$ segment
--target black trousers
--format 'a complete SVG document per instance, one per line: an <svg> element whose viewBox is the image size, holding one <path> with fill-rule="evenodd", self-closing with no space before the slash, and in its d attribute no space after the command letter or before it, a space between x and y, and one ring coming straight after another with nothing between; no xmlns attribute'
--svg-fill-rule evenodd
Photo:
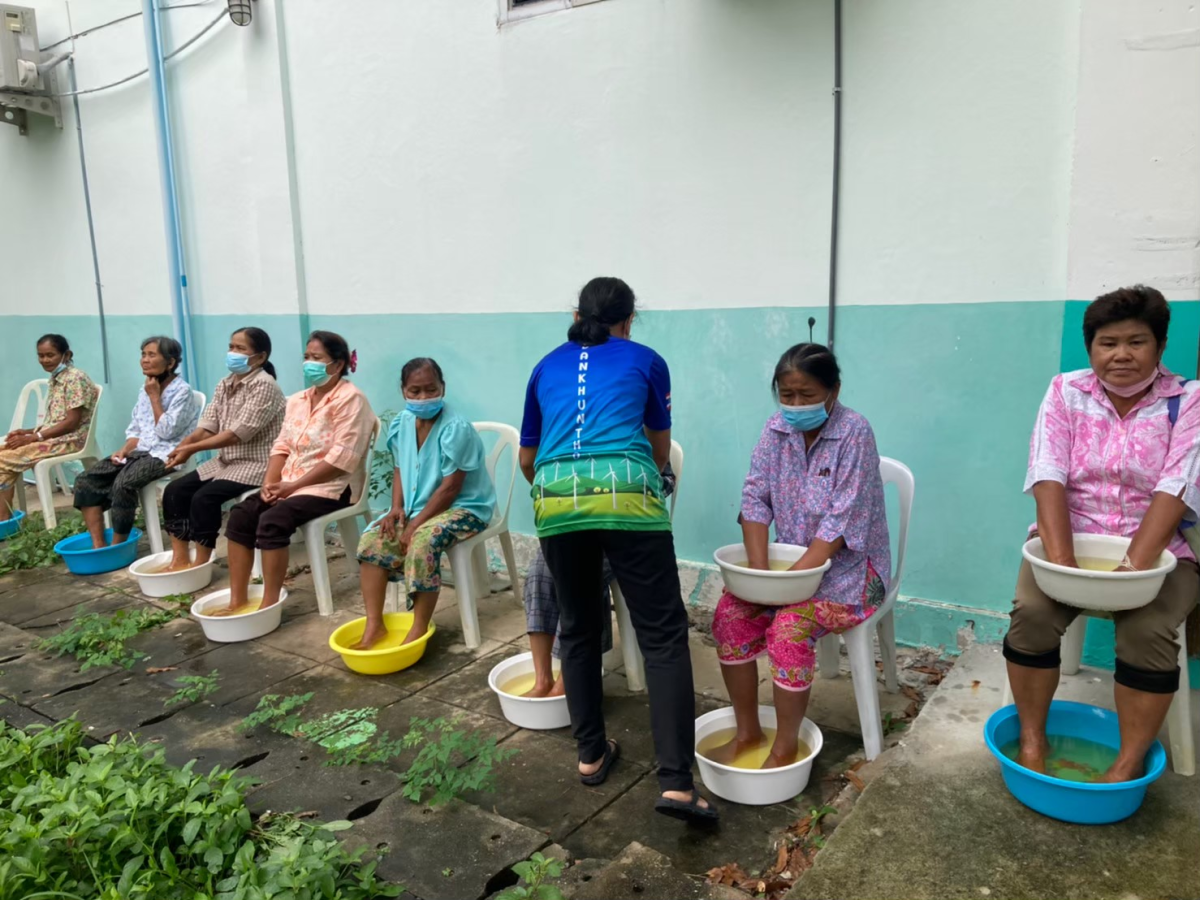
<svg viewBox="0 0 1200 900"><path fill-rule="evenodd" d="M204 480L194 471L168 484L163 497L163 510L164 528L173 537L182 541L193 541L200 546L210 549L215 548L222 521L222 507L224 503L259 486L218 479Z"/></svg>
<svg viewBox="0 0 1200 900"><path fill-rule="evenodd" d="M163 462L144 451L134 451L127 455L125 464L119 465L109 457L101 459L85 472L77 477L73 487L75 508L99 507L103 510L111 512L113 534L130 534L133 529L142 488L162 478L168 472Z"/></svg>
<svg viewBox="0 0 1200 900"><path fill-rule="evenodd" d="M226 529L226 539L242 546L266 551L287 548L291 535L299 528L312 520L350 506L350 488L346 487L338 499L309 495L295 495L271 505L262 500L259 494L254 495L231 509Z"/></svg>
<svg viewBox="0 0 1200 900"><path fill-rule="evenodd" d="M560 613L561 666L572 726L580 761L591 764L602 757L607 739L602 707L601 643L608 607L604 594L603 565L606 556L628 606L645 665L660 789L664 791L690 791L693 787L695 697L688 641L688 620L682 600L672 534L668 532L641 532L606 530L588 530L543 538L540 543L554 582Z"/></svg>

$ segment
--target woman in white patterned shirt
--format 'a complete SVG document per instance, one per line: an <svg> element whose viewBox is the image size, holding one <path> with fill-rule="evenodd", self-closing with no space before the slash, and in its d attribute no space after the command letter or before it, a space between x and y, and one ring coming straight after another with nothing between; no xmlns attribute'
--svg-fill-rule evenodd
<svg viewBox="0 0 1200 900"><path fill-rule="evenodd" d="M170 484L163 497L164 527L171 537L173 557L167 571L177 571L206 563L212 557L221 525L223 503L261 486L268 466L270 450L281 429L287 401L277 383L275 369L269 360L272 347L268 333L254 326L236 330L229 339L226 363L230 374L218 383L212 402L202 416L197 429L185 438L168 457L167 466L174 468L184 465L196 452L219 450L218 456ZM195 543L195 560L190 554Z"/></svg>
<svg viewBox="0 0 1200 900"><path fill-rule="evenodd" d="M141 347L141 367L146 380L138 395L124 446L110 457L98 462L77 478L74 487L74 506L81 511L95 549L107 546L103 517L105 509L111 512L113 545L125 542L132 530L142 488L163 477L169 470L166 460L181 439L195 428L200 413L190 387L178 374L183 352L179 342L170 337L156 336L143 341Z"/></svg>

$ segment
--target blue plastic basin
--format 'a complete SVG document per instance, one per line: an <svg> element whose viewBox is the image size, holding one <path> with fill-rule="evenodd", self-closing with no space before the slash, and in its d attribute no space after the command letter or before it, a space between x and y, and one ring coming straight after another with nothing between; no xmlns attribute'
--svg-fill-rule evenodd
<svg viewBox="0 0 1200 900"><path fill-rule="evenodd" d="M106 573L131 566L137 557L137 544L143 533L135 527L123 543L98 549L92 549L90 536L87 532L60 540L53 549L63 558L69 571L79 575L88 575ZM111 541L113 536L112 529L105 529L105 540Z"/></svg>
<svg viewBox="0 0 1200 900"><path fill-rule="evenodd" d="M12 518L5 520L0 520L0 540L5 540L17 533L21 527L26 514L20 510L13 510Z"/></svg>
<svg viewBox="0 0 1200 900"><path fill-rule="evenodd" d="M1106 824L1120 821L1132 815L1142 805L1148 785L1163 774L1166 763L1166 753L1161 743L1156 740L1145 757L1145 775L1137 780L1121 783L1077 783L1034 772L1019 765L1005 756L999 748L1019 738L1019 721L1015 705L1008 705L992 714L985 725L984 734L987 746L1000 763L1005 784L1016 799L1041 814L1063 821L1081 824ZM1117 749L1120 745L1118 718L1115 712L1087 704L1056 700L1051 703L1047 724L1047 734L1077 737L1093 741Z"/></svg>

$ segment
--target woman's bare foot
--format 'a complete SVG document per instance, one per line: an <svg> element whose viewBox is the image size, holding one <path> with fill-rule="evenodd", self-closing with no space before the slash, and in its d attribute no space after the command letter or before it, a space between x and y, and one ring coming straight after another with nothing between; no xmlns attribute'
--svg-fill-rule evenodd
<svg viewBox="0 0 1200 900"><path fill-rule="evenodd" d="M173 561L167 566L160 571L163 573L171 573L185 571L193 567L194 565L190 560L186 562L177 563Z"/></svg>
<svg viewBox="0 0 1200 900"><path fill-rule="evenodd" d="M1142 762L1128 763L1119 757L1113 764L1097 781L1103 783L1117 783L1135 780L1141 777L1144 773L1144 767Z"/></svg>
<svg viewBox="0 0 1200 900"><path fill-rule="evenodd" d="M219 617L224 617L237 614L245 608L248 604L241 604L237 606L231 605L227 607L215 610L205 610L203 614L208 616Z"/></svg>
<svg viewBox="0 0 1200 900"><path fill-rule="evenodd" d="M368 622L368 623L360 640L349 649L356 650L368 650L388 636L388 631L382 622L375 624Z"/></svg>
<svg viewBox="0 0 1200 900"><path fill-rule="evenodd" d="M428 625L414 623L402 642L402 645L411 643L423 637L428 630Z"/></svg>
<svg viewBox="0 0 1200 900"><path fill-rule="evenodd" d="M561 674L557 676L557 677L551 689L547 695L551 697L565 696L565 686Z"/></svg>
<svg viewBox="0 0 1200 900"><path fill-rule="evenodd" d="M795 762L798 754L798 748L793 750L780 752L773 748L771 752L760 768L763 769L770 769L790 765Z"/></svg>
<svg viewBox="0 0 1200 900"><path fill-rule="evenodd" d="M1049 753L1049 743L1043 735L1035 739L1028 739L1022 738L1017 759L1018 764L1032 771L1042 774L1046 774L1046 765L1045 760Z"/></svg>
<svg viewBox="0 0 1200 900"><path fill-rule="evenodd" d="M730 766L734 760L743 753L762 746L766 739L764 734L760 730L756 736L737 736L733 739L708 751L704 754L710 761ZM671 794L679 793L679 797L669 797L673 799L679 799L685 802L690 798L690 794L675 792Z"/></svg>
<svg viewBox="0 0 1200 900"><path fill-rule="evenodd" d="M542 698L550 696L555 686L554 682L535 682L534 686L528 691L521 696L532 698Z"/></svg>

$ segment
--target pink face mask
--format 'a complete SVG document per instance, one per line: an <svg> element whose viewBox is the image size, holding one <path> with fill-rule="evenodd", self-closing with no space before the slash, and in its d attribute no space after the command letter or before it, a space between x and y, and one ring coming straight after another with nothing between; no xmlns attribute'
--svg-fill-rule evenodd
<svg viewBox="0 0 1200 900"><path fill-rule="evenodd" d="M1130 398L1144 391L1152 385L1161 373L1161 366L1156 366L1152 374L1145 379L1132 385L1124 386L1116 386L1102 379L1098 378L1102 386L1110 393L1123 398Z"/></svg>

